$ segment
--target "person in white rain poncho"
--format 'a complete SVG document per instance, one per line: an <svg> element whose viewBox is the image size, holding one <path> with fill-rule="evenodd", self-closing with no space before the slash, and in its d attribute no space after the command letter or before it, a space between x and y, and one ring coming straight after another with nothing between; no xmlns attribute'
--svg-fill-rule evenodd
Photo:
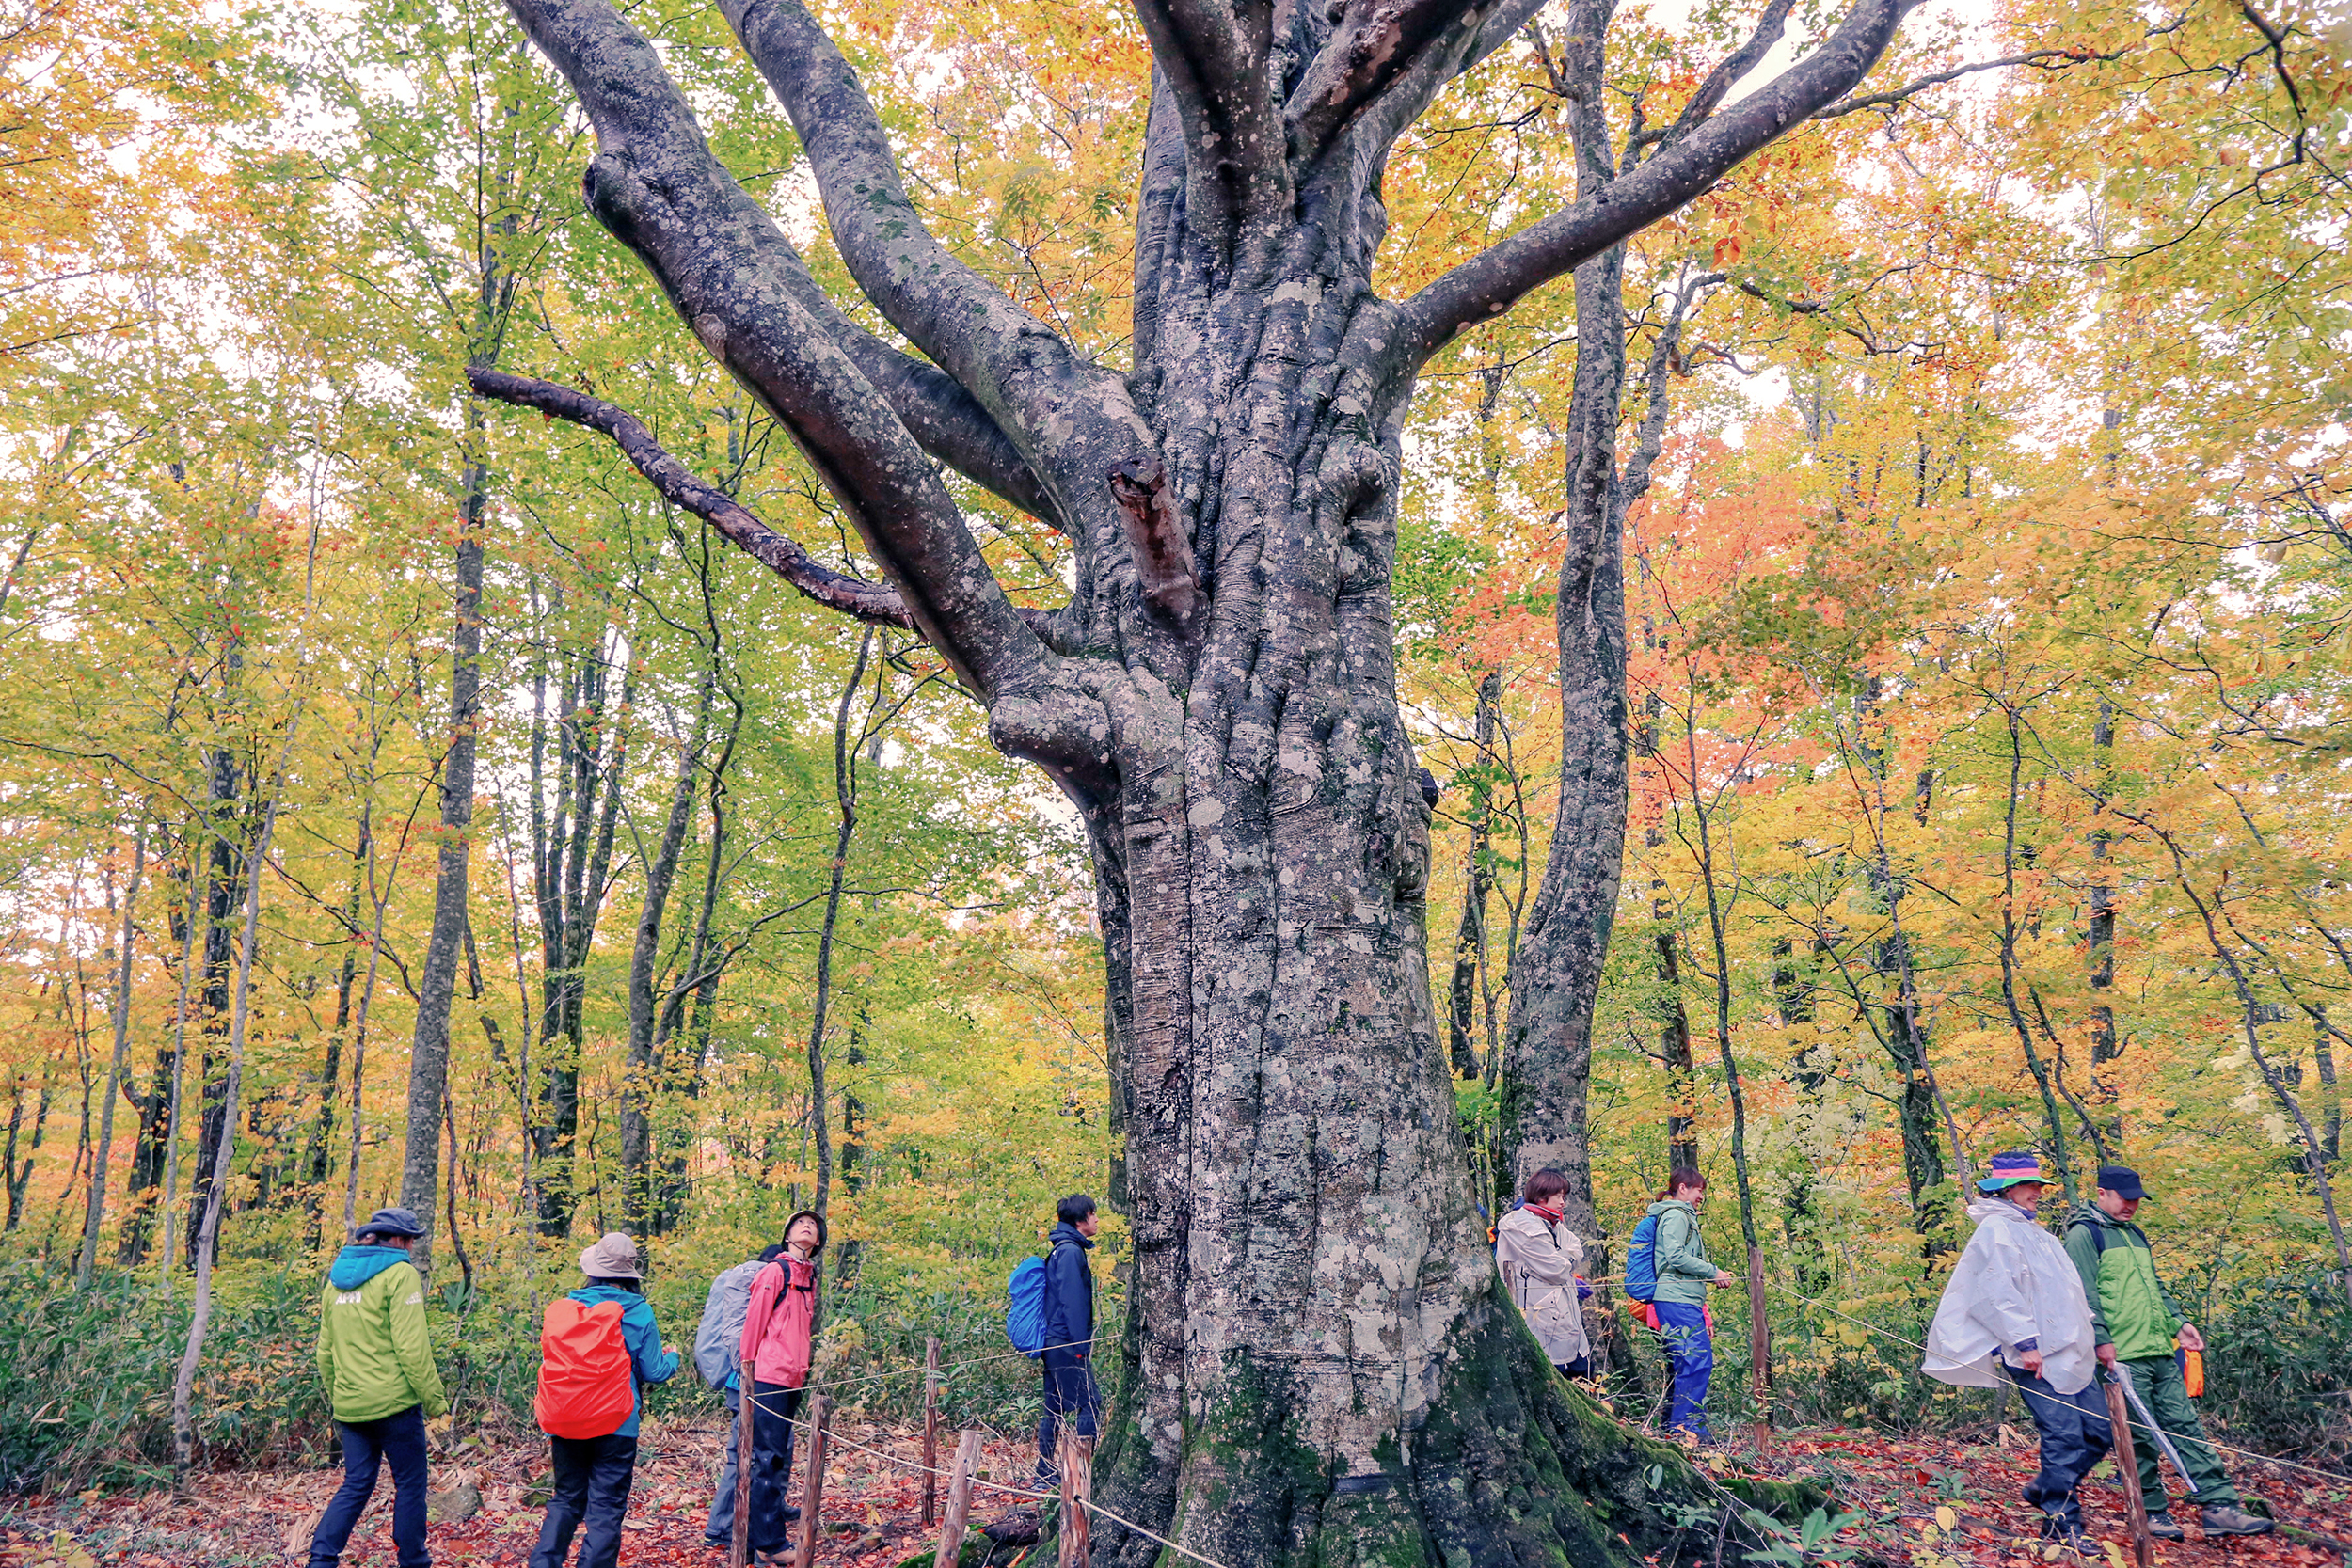
<svg viewBox="0 0 2352 1568"><path fill-rule="evenodd" d="M2083 1550L2078 1482L2108 1452L2112 1437L2103 1402L2091 1391L2096 1365L2093 1326L2080 1276L2060 1241L2034 1222L2035 1211L2047 1180L2031 1152L2012 1151L1994 1156L1991 1174L1977 1184L1983 1196L1966 1210L1978 1226L1946 1287L1927 1339L1924 1373L1948 1384L1998 1387L2005 1380L2020 1388L2040 1434L2041 1469L2024 1490L2024 1498L2042 1512L2042 1537Z"/></svg>

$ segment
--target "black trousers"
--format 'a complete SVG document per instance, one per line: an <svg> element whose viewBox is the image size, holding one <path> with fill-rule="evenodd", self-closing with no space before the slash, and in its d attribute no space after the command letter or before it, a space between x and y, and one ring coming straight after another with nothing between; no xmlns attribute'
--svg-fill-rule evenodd
<svg viewBox="0 0 2352 1568"><path fill-rule="evenodd" d="M612 1568L617 1561L638 1446L638 1437L612 1434L584 1440L551 1436L553 1493L529 1568L564 1568L575 1532L586 1523L578 1560L580 1568Z"/></svg>
<svg viewBox="0 0 2352 1568"><path fill-rule="evenodd" d="M2060 1394L2046 1379L2003 1364L2002 1370L2022 1392L2040 1437L2040 1469L2022 1492L2025 1500L2043 1513L2046 1522L2079 1528L2082 1515L2076 1490L2081 1481L2108 1452L2113 1439L2103 1394L2096 1380L2074 1395Z"/></svg>
<svg viewBox="0 0 2352 1568"><path fill-rule="evenodd" d="M1066 1420L1079 1437L1097 1437L1097 1419L1101 1402L1089 1359L1076 1358L1064 1352L1047 1351L1043 1356L1043 1409L1038 1430L1039 1468L1041 1476L1058 1473L1057 1447L1061 1424Z"/></svg>
<svg viewBox="0 0 2352 1568"><path fill-rule="evenodd" d="M753 1551L781 1553L789 1544L788 1493L793 1444L792 1419L802 1403L803 1390L756 1380L752 1386L755 1401L752 1427L753 1449L746 1459L750 1468L749 1546Z"/></svg>
<svg viewBox="0 0 2352 1568"><path fill-rule="evenodd" d="M337 1423L346 1476L323 1514L311 1542L310 1568L336 1568L349 1537L374 1491L382 1465L389 1461L395 1488L391 1525L399 1568L429 1568L431 1559L426 1547L427 1449L421 1407L415 1406L371 1422Z"/></svg>

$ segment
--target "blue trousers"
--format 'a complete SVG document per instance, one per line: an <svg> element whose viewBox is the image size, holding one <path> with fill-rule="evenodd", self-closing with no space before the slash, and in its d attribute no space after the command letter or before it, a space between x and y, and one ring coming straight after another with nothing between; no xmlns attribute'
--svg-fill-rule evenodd
<svg viewBox="0 0 2352 1568"><path fill-rule="evenodd" d="M391 1529L399 1568L429 1568L431 1558L426 1546L427 1449L421 1407L415 1406L371 1422L338 1423L346 1476L326 1509L310 1544L310 1568L336 1568L350 1536L375 1488L383 1463L389 1461L395 1490Z"/></svg>
<svg viewBox="0 0 2352 1568"><path fill-rule="evenodd" d="M1048 1351L1043 1355L1043 1408L1038 1430L1039 1473L1041 1478L1058 1474L1057 1450L1060 1426L1066 1418L1079 1437L1097 1437L1097 1416L1102 1402L1089 1359L1079 1359L1065 1352Z"/></svg>
<svg viewBox="0 0 2352 1568"><path fill-rule="evenodd" d="M2003 1364L2002 1370L2022 1392L2040 1436L2040 1469L2022 1491L2025 1501L2042 1511L2047 1521L2080 1528L2081 1512L2076 1491L2079 1482L2111 1449L2112 1434L2105 1402L2097 1378L2073 1396L2060 1393L2043 1378Z"/></svg>
<svg viewBox="0 0 2352 1568"><path fill-rule="evenodd" d="M1672 1400L1668 1420L1669 1428L1704 1439L1709 1435L1704 1410L1714 1362L1705 1309L1700 1306L1661 1301L1654 1303L1672 1369Z"/></svg>
<svg viewBox="0 0 2352 1568"><path fill-rule="evenodd" d="M705 1533L706 1544L731 1543L739 1477L739 1415L740 1395L735 1389L727 1389L723 1397L728 1413L727 1440Z"/></svg>

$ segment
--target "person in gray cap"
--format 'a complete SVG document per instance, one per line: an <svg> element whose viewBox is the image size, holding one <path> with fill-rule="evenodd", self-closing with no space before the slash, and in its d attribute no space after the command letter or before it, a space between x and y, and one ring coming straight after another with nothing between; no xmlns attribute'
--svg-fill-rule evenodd
<svg viewBox="0 0 2352 1568"><path fill-rule="evenodd" d="M2274 1521L2244 1510L2240 1494L2207 1443L2175 1356L2175 1347L2202 1353L2206 1342L2175 1305L2153 1268L2152 1245L2134 1218L2147 1193L2136 1169L2109 1164L2099 1168L2094 1203L2076 1205L2064 1242L2091 1307L2097 1358L2103 1367L2128 1379L2135 1411L2135 1456L2153 1537L2182 1541L2185 1533L2169 1513L2158 1453L2168 1449L2194 1493L2206 1536L2264 1534L2275 1528ZM2142 1430L2152 1418L2157 1431Z"/></svg>
<svg viewBox="0 0 2352 1568"><path fill-rule="evenodd" d="M354 1528L372 1497L383 1464L389 1462L395 1488L392 1531L398 1568L427 1568L432 1560L426 1546L427 1459L424 1422L445 1413L448 1402L430 1350L421 1275L409 1259L409 1247L424 1229L413 1211L388 1207L358 1227L330 1269L324 1293L316 1360L341 1439L346 1476L316 1526L310 1550L309 1568L336 1568Z"/></svg>

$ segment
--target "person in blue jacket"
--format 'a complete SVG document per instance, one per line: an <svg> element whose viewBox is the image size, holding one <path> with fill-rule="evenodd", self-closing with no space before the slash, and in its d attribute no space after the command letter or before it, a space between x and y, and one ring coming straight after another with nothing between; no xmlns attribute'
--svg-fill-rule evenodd
<svg viewBox="0 0 2352 1568"><path fill-rule="evenodd" d="M1042 1365L1044 1407L1038 1430L1038 1481L1041 1486L1058 1484L1057 1446L1061 1422L1067 1418L1079 1437L1095 1438L1100 1398L1092 1371L1093 1281L1088 1257L1101 1223L1094 1200L1086 1194L1074 1194L1058 1201L1046 1266Z"/></svg>
<svg viewBox="0 0 2352 1568"><path fill-rule="evenodd" d="M625 1514L633 1478L643 1402L639 1385L667 1382L681 1364L677 1352L663 1349L654 1313L644 1298L637 1245L628 1236L612 1232L579 1255L587 1284L568 1296L587 1307L616 1301L622 1305L621 1335L632 1367L632 1405L627 1419L612 1433L580 1440L551 1435L553 1493L529 1568L564 1568L575 1533L585 1521L578 1568L612 1568L617 1561Z"/></svg>

